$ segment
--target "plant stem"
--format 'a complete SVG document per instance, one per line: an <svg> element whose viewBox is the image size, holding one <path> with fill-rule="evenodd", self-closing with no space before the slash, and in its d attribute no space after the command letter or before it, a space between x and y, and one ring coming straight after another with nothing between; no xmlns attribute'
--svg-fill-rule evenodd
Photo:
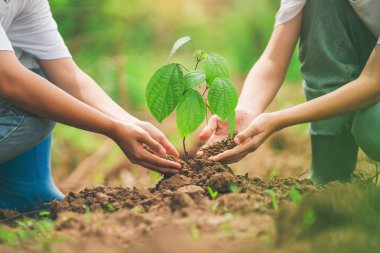
<svg viewBox="0 0 380 253"><path fill-rule="evenodd" d="M185 160L188 164L188 152L186 148L186 137L184 137L183 140L183 147L185 155Z"/></svg>
<svg viewBox="0 0 380 253"><path fill-rule="evenodd" d="M199 64L203 59L198 59L197 57L197 62L195 66L195 69L193 70L197 70L197 68Z"/></svg>
<svg viewBox="0 0 380 253"><path fill-rule="evenodd" d="M202 98L203 97L209 88L208 86L207 86L202 94Z"/></svg>
<svg viewBox="0 0 380 253"><path fill-rule="evenodd" d="M184 65L180 64L188 73L189 71Z"/></svg>
<svg viewBox="0 0 380 253"><path fill-rule="evenodd" d="M207 105L206 107L206 126L208 126L208 120L209 122L208 118L208 114ZM207 101L205 101L205 104L207 104Z"/></svg>

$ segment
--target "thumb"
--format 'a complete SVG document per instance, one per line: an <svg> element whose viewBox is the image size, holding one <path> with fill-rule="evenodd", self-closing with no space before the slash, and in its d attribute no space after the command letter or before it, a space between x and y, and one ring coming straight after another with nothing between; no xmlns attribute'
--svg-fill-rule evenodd
<svg viewBox="0 0 380 253"><path fill-rule="evenodd" d="M237 134L235 138L234 137L235 144L239 145L244 142L248 139L255 135L257 135L259 132L258 128L254 125L250 125L250 126L246 128L246 129L242 131L238 134Z"/></svg>
<svg viewBox="0 0 380 253"><path fill-rule="evenodd" d="M199 136L199 139L202 141L207 141L215 131L217 128L217 122L219 119L220 118L216 116L212 116L209 121L207 126L203 128Z"/></svg>

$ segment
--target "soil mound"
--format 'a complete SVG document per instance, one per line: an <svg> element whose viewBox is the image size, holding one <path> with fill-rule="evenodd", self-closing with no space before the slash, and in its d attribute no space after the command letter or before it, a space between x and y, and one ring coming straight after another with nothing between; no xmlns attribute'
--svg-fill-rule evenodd
<svg viewBox="0 0 380 253"><path fill-rule="evenodd" d="M252 207L266 206L271 209L273 197L265 191L269 189L274 192L276 200L280 202L289 198L289 190L294 187L303 194L307 194L316 191L318 188L310 180L286 179L275 178L270 181L266 181L256 178L251 178L247 175L235 175L229 166L222 163L209 161L208 157L234 147L233 138L228 139L203 149L203 155L189 160L188 163L181 160L179 161L183 166L179 174L162 179L154 188L146 190L134 188L126 188L118 187L114 188L104 187L99 187L92 189L85 189L78 193L70 192L65 198L63 202L59 201L52 201L50 210L52 217L56 217L61 212L67 211L81 213L88 211L102 210L112 212L116 210L125 208L132 209L136 207L140 207L146 212L164 207L166 202L172 211L177 211L185 207L189 207L207 201L213 201L208 191L212 188L212 191L217 192L216 198L223 198L220 205L236 210L241 208L241 203L246 203L246 207L241 212L249 210L253 211ZM232 196L224 197L223 194L229 194ZM233 206L238 204L239 208ZM174 159L172 156L167 158Z"/></svg>

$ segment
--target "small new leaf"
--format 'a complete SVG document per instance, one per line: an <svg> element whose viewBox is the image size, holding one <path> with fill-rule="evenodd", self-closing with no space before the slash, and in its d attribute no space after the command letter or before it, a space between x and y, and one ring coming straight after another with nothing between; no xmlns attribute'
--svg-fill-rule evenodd
<svg viewBox="0 0 380 253"><path fill-rule="evenodd" d="M194 87L196 87L203 83L205 81L206 77L204 72L195 70L190 72L184 76L184 80L185 90L186 91Z"/></svg>
<svg viewBox="0 0 380 253"><path fill-rule="evenodd" d="M289 191L289 195L292 201L292 202L297 203L298 203L302 202L303 198L299 191L293 186Z"/></svg>
<svg viewBox="0 0 380 253"><path fill-rule="evenodd" d="M198 61L200 61L204 59L206 55L206 52L202 50L196 50L195 53L195 57L196 57Z"/></svg>
<svg viewBox="0 0 380 253"><path fill-rule="evenodd" d="M173 56L177 51L177 50L188 42L191 41L191 38L187 36L186 36L184 37L183 37L179 39L175 42L171 51L168 57L168 62L170 61Z"/></svg>
<svg viewBox="0 0 380 253"><path fill-rule="evenodd" d="M230 68L228 62L221 56L217 54L213 53L209 53L205 55L204 63L204 67L206 75L206 79L207 83L211 86L215 79L219 77L224 78L229 78L231 74Z"/></svg>
<svg viewBox="0 0 380 253"><path fill-rule="evenodd" d="M211 111L219 116L222 120L226 120L229 116L233 114L237 105L238 101L238 94L236 89L232 81L226 78L216 78L212 84L209 90L208 96L208 100Z"/></svg>
<svg viewBox="0 0 380 253"><path fill-rule="evenodd" d="M186 137L189 134L196 130L204 120L206 113L206 108L202 96L196 91L189 89L184 95L181 99L178 105L176 112L176 116L177 126L179 130L182 137Z"/></svg>
<svg viewBox="0 0 380 253"><path fill-rule="evenodd" d="M208 185L207 189L209 194L212 199L215 199L218 195L218 191L215 190L215 191L210 187Z"/></svg>
<svg viewBox="0 0 380 253"><path fill-rule="evenodd" d="M173 112L182 96L184 90L183 73L180 65L173 63L164 66L155 72L148 84L146 91L146 98L149 109L153 116L160 122L161 122L169 115Z"/></svg>
<svg viewBox="0 0 380 253"><path fill-rule="evenodd" d="M279 207L276 195L273 190L269 189L268 189L263 192L267 193L271 198L272 202L272 206L274 210L278 210Z"/></svg>

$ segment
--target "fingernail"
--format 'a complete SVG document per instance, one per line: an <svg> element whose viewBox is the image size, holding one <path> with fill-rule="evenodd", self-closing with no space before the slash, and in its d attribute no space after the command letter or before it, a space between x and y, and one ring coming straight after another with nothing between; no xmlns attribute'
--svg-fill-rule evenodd
<svg viewBox="0 0 380 253"><path fill-rule="evenodd" d="M214 161L214 157L209 157L210 162L211 161Z"/></svg>
<svg viewBox="0 0 380 253"><path fill-rule="evenodd" d="M235 144L239 145L240 144L240 140L237 138L234 139Z"/></svg>

